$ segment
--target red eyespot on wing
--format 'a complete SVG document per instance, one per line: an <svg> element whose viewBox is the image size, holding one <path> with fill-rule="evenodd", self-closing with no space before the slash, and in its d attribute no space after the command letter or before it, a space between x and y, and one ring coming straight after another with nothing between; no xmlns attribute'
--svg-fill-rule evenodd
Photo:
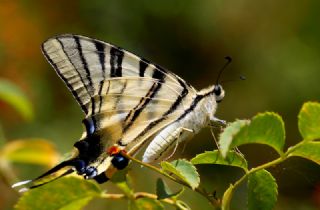
<svg viewBox="0 0 320 210"><path fill-rule="evenodd" d="M107 149L107 153L111 156L117 154L121 151L119 147L115 146L112 146Z"/></svg>
<svg viewBox="0 0 320 210"><path fill-rule="evenodd" d="M117 146L112 146L108 148L106 152L111 156L115 155L121 153L119 152L127 153L126 150L122 149Z"/></svg>

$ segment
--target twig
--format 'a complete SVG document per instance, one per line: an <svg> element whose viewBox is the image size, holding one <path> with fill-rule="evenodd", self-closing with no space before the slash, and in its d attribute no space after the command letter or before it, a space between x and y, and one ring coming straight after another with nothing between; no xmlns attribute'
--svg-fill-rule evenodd
<svg viewBox="0 0 320 210"><path fill-rule="evenodd" d="M143 192L137 192L133 194L133 199L146 198L157 199L157 195L149 193ZM125 199L128 197L124 194L111 194L105 193L100 196L103 198L116 200L117 199ZM175 205L176 207L176 201L172 199L168 198L164 198L166 199L162 199L160 200L171 205Z"/></svg>
<svg viewBox="0 0 320 210"><path fill-rule="evenodd" d="M154 166L143 162L123 152L121 152L122 155L131 160L154 171L161 174L171 180L177 183L185 186L191 189L192 189L190 185L187 183L168 174L162 170ZM222 205L219 203L221 202L214 199L203 189L199 187L193 190L205 197L210 203L212 205L216 207Z"/></svg>
<svg viewBox="0 0 320 210"><path fill-rule="evenodd" d="M298 144L292 147L291 147L283 154L278 158L272 161L261 165L254 168L252 168L248 171L238 180L233 184L232 191L234 191L248 176L260 170L268 168L273 167L283 162L287 159L289 158L289 153L290 155L291 150L295 150L293 149L297 147L302 143L298 143Z"/></svg>

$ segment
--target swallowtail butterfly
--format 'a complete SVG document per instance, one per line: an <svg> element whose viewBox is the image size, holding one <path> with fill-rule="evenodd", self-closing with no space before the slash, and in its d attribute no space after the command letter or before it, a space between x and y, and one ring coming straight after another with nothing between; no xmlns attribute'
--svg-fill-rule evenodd
<svg viewBox="0 0 320 210"><path fill-rule="evenodd" d="M205 89L198 91L178 76L163 68L118 47L98 40L82 36L66 34L51 38L42 44L42 51L44 55L71 92L85 114L83 122L85 130L80 140L75 143L73 155L34 180L23 181L12 185L15 187L23 185L27 186L23 190L37 187L71 173L76 173L87 179L94 179L99 183L105 182L118 170L125 168L129 162L127 158L121 155L121 151L125 151L129 155L135 155L139 149L145 145L146 149L141 160L145 162L152 162L159 161L168 155L168 151L173 149L177 143L196 133L213 121L221 121L214 116L218 103L222 100L225 94L223 88L217 83Z"/></svg>

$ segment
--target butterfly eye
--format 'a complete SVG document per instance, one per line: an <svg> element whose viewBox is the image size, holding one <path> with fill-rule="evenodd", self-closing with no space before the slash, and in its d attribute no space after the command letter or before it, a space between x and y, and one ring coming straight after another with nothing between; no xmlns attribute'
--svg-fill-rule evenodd
<svg viewBox="0 0 320 210"><path fill-rule="evenodd" d="M215 86L213 91L216 96L220 96L221 92L222 92L221 87L220 85L217 85Z"/></svg>
<svg viewBox="0 0 320 210"><path fill-rule="evenodd" d="M113 166L119 170L122 170L123 169L128 165L129 161L128 159L123 156L119 153L117 154L115 154L111 162L112 162Z"/></svg>

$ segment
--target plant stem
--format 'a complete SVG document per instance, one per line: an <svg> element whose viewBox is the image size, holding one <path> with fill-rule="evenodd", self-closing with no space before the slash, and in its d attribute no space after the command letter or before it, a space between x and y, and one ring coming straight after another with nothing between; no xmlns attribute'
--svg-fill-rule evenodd
<svg viewBox="0 0 320 210"><path fill-rule="evenodd" d="M293 149L297 146L298 146L298 144L290 148L280 157L272 161L261 165L254 168L252 168L238 180L235 182L232 188L232 191L234 191L236 187L237 187L251 174L263 169L269 168L277 165L283 162L287 159L290 152Z"/></svg>
<svg viewBox="0 0 320 210"><path fill-rule="evenodd" d="M163 175L173 181L186 186L189 187L189 185L171 176L160 169L154 166L143 162L133 157L128 155L128 154L122 152L122 155L131 160L134 162L135 162L152 170Z"/></svg>
<svg viewBox="0 0 320 210"><path fill-rule="evenodd" d="M173 181L189 188L192 189L189 184L185 183L185 182L174 177L170 175L158 168L154 166L143 162L123 152L121 152L122 155L131 160L154 171L161 174L169 179ZM203 189L199 187L193 190L195 190L195 191L203 196L209 201L211 205L216 206L214 207L220 206L220 202L214 199Z"/></svg>
<svg viewBox="0 0 320 210"><path fill-rule="evenodd" d="M133 194L133 198L135 199L144 198L149 198L157 200L157 195L149 193L143 192L137 192ZM128 197L124 194L109 194L105 193L101 195L102 198L109 199L114 199L112 200L121 199L125 199ZM169 198L165 198L160 200L171 205L175 205L176 207L176 201L173 201L175 200Z"/></svg>

